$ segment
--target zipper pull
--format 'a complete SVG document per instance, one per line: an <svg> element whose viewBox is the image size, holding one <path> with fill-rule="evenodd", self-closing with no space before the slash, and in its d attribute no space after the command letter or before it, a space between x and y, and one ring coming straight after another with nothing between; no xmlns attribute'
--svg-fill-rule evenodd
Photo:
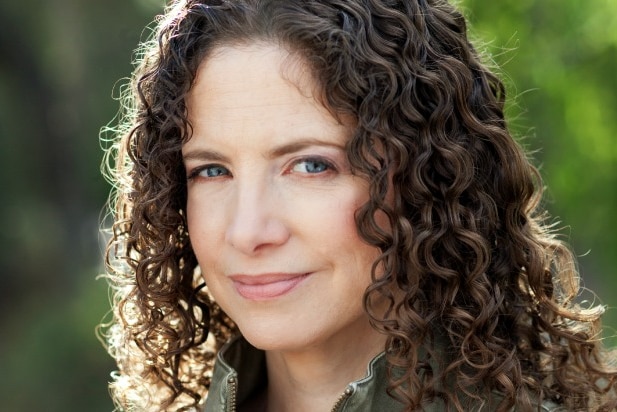
<svg viewBox="0 0 617 412"><path fill-rule="evenodd" d="M345 401L354 393L354 390L353 386L349 385L345 390L339 397L332 409L331 412L339 412L340 409Z"/></svg>
<svg viewBox="0 0 617 412"><path fill-rule="evenodd" d="M226 412L236 412L237 392L237 374L233 373L227 380L227 395Z"/></svg>

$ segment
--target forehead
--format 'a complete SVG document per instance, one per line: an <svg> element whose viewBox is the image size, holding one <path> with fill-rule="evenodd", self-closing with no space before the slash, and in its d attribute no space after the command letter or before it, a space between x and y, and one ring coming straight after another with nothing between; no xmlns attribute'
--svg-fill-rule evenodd
<svg viewBox="0 0 617 412"><path fill-rule="evenodd" d="M317 84L313 77L309 66L301 55L279 45L267 42L255 42L226 45L215 48L202 62L197 71L195 82L188 98L202 92L217 94L234 94L246 97L252 93L256 94L264 89L279 93L283 90L276 90L284 83L306 97L312 98L318 95Z"/></svg>
<svg viewBox="0 0 617 412"><path fill-rule="evenodd" d="M245 140L251 136L274 138L303 133L311 136L327 132L331 129L341 127L342 123L325 108L318 97L318 89L308 66L300 56L274 44L266 43L251 43L253 44L220 47L214 50L202 63L198 69L194 85L187 97L188 116L193 128L194 135L212 138L243 136Z"/></svg>

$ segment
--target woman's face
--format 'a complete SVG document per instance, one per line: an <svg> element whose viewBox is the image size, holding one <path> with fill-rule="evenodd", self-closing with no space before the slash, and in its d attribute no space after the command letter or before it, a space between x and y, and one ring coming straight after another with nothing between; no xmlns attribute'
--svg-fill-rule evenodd
<svg viewBox="0 0 617 412"><path fill-rule="evenodd" d="M206 282L216 301L237 324L244 336L255 346L268 350L296 350L332 343L336 340L358 340L372 333L362 306L362 296L370 281L370 268L379 251L359 239L354 221L354 212L369 198L365 180L351 174L344 149L352 131L351 124L340 124L314 97L314 83L305 64L277 46L260 43L244 46L219 48L199 68L194 86L187 99L189 119L193 127L192 137L182 149L188 180L188 224L191 242Z"/></svg>

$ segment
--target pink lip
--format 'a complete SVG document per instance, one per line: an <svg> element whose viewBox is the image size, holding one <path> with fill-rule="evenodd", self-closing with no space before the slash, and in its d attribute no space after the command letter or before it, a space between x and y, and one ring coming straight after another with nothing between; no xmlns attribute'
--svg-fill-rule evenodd
<svg viewBox="0 0 617 412"><path fill-rule="evenodd" d="M310 275L306 273L296 274L277 273L275 274L251 275L234 275L230 276L236 290L242 297L251 300L266 300L275 298L286 294L292 290L305 279Z"/></svg>

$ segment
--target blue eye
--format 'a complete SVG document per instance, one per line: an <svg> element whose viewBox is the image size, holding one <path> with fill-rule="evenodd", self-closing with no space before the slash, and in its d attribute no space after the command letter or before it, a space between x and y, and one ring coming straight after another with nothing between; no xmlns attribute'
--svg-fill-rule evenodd
<svg viewBox="0 0 617 412"><path fill-rule="evenodd" d="M332 165L328 162L321 159L304 159L295 163L292 168L292 171L296 172L303 173L313 174L322 173L328 170L333 169Z"/></svg>
<svg viewBox="0 0 617 412"><path fill-rule="evenodd" d="M215 177L224 176L229 174L229 171L225 168L219 165L212 165L214 166L210 166L206 167L200 171L200 175L204 175L206 177Z"/></svg>
<svg viewBox="0 0 617 412"><path fill-rule="evenodd" d="M208 165L206 166L200 167L193 170L188 177L189 180L196 178L213 178L231 175L228 169L220 165Z"/></svg>

